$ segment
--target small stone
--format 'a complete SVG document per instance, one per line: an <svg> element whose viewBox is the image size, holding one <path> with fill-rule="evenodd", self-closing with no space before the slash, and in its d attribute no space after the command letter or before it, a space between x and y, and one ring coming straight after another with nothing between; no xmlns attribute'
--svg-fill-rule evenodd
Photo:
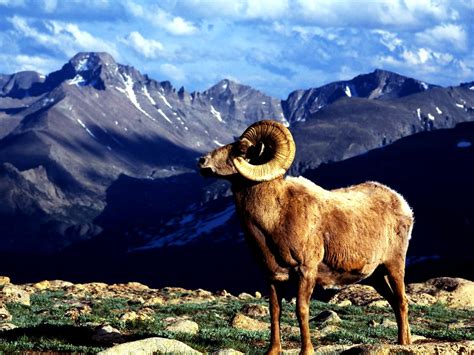
<svg viewBox="0 0 474 355"><path fill-rule="evenodd" d="M331 310L325 310L323 311L313 318L310 320L324 325L333 324L337 324L341 322L341 320L337 313Z"/></svg>
<svg viewBox="0 0 474 355"><path fill-rule="evenodd" d="M0 322L8 322L12 320L12 317L8 310L4 307L0 306Z"/></svg>
<svg viewBox="0 0 474 355"><path fill-rule="evenodd" d="M89 305L85 304L80 304L76 306L75 306L67 311L66 311L65 315L74 320L78 319L81 315L86 315L91 313L92 309Z"/></svg>
<svg viewBox="0 0 474 355"><path fill-rule="evenodd" d="M182 342L176 340L156 337L121 344L97 353L100 355L118 355L141 354L169 354L173 353L180 354L202 354Z"/></svg>
<svg viewBox="0 0 474 355"><path fill-rule="evenodd" d="M95 332L92 337L93 340L100 343L115 343L123 341L123 339L122 335L119 330L116 329L109 325L105 325L100 327L95 330Z"/></svg>
<svg viewBox="0 0 474 355"><path fill-rule="evenodd" d="M165 328L165 330L175 332L191 334L193 335L198 333L199 329L199 325L195 322L187 319L178 319L173 323L169 325Z"/></svg>
<svg viewBox="0 0 474 355"><path fill-rule="evenodd" d="M248 317L241 313L237 313L233 318L231 322L232 327L239 329L248 330L258 331L270 329L270 324L256 320L252 319L253 318Z"/></svg>
<svg viewBox="0 0 474 355"><path fill-rule="evenodd" d="M243 355L245 354L241 352L234 349L220 349L222 350L218 350L212 353L212 355Z"/></svg>
<svg viewBox="0 0 474 355"><path fill-rule="evenodd" d="M373 320L368 321L367 325L370 327L375 327L379 325L380 324L376 321L372 319Z"/></svg>
<svg viewBox="0 0 474 355"><path fill-rule="evenodd" d="M150 306L161 305L165 304L165 301L163 297L157 296L155 296L148 299L144 302L144 306Z"/></svg>
<svg viewBox="0 0 474 355"><path fill-rule="evenodd" d="M340 301L342 302L337 303L338 306L343 307L351 306L352 304L352 303L349 299L345 299L345 300Z"/></svg>
<svg viewBox="0 0 474 355"><path fill-rule="evenodd" d="M256 291L255 294L255 298L257 299L261 299L262 298L262 294L258 291Z"/></svg>
<svg viewBox="0 0 474 355"><path fill-rule="evenodd" d="M38 282L34 284L33 283L33 287L39 290L45 290L51 287L49 281L45 280L44 281Z"/></svg>
<svg viewBox="0 0 474 355"><path fill-rule="evenodd" d="M247 304L242 307L241 312L246 315L249 316L256 317L260 317L265 316L269 314L269 308L266 306L255 304Z"/></svg>
<svg viewBox="0 0 474 355"><path fill-rule="evenodd" d="M148 314L147 313L149 312L144 312L144 310L141 310L143 311L138 313L134 311L131 311L127 312L120 317L120 320L124 322L142 321L148 321L152 320L152 317Z"/></svg>
<svg viewBox="0 0 474 355"><path fill-rule="evenodd" d="M322 337L326 336L339 330L339 327L338 327L334 325L327 325L325 326L317 332L318 335Z"/></svg>
<svg viewBox="0 0 474 355"><path fill-rule="evenodd" d="M380 325L383 327L395 327L395 328L397 327L397 323L396 322L391 320L387 318L384 318Z"/></svg>
<svg viewBox="0 0 474 355"><path fill-rule="evenodd" d="M411 335L411 339L413 343L424 341L428 338L425 337L420 335L412 334Z"/></svg>
<svg viewBox="0 0 474 355"><path fill-rule="evenodd" d="M6 276L0 276L0 286L2 286L10 283L10 278Z"/></svg>
<svg viewBox="0 0 474 355"><path fill-rule="evenodd" d="M195 296L202 298L213 298L213 296L211 292L206 290L201 289L197 289L195 292Z"/></svg>
<svg viewBox="0 0 474 355"><path fill-rule="evenodd" d="M17 328L17 326L11 323L0 323L0 331L7 331Z"/></svg>
<svg viewBox="0 0 474 355"><path fill-rule="evenodd" d="M377 300L372 302L368 304L369 307L373 307L382 308L390 307L388 301L381 299L382 300Z"/></svg>
<svg viewBox="0 0 474 355"><path fill-rule="evenodd" d="M238 296L239 299L244 300L252 299L253 297L253 296L247 293L240 293Z"/></svg>
<svg viewBox="0 0 474 355"><path fill-rule="evenodd" d="M52 289L68 288L73 286L75 285L71 282L60 280L49 280L49 288Z"/></svg>
<svg viewBox="0 0 474 355"><path fill-rule="evenodd" d="M225 290L220 290L222 291L217 291L216 294L216 296L223 297L227 297L231 295L230 293L229 293Z"/></svg>
<svg viewBox="0 0 474 355"><path fill-rule="evenodd" d="M130 282L126 284L127 287L132 289L141 291L145 290L149 290L149 287L146 285L142 284L138 282Z"/></svg>

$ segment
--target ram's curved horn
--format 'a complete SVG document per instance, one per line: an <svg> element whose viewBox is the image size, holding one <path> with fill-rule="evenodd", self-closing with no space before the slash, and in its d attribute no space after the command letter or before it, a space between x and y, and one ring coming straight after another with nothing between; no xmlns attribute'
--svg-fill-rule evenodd
<svg viewBox="0 0 474 355"><path fill-rule="evenodd" d="M255 147L263 145L262 158L254 164L243 157L238 157L234 158L233 162L238 172L247 179L255 181L269 181L277 178L283 176L291 165L295 155L295 144L292 136L289 130L282 124L276 121L268 120L264 120L253 124L245 130L240 139L242 140L246 139Z"/></svg>

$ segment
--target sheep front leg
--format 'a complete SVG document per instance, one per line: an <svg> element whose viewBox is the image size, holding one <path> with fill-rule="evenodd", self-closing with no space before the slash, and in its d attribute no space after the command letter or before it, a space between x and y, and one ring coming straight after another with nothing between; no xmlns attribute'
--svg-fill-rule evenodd
<svg viewBox="0 0 474 355"><path fill-rule="evenodd" d="M312 345L309 324L309 305L311 297L315 284L316 276L308 272L302 272L299 279L297 300L296 307L296 311L299 324L300 328L301 338L301 354L314 354L314 349Z"/></svg>
<svg viewBox="0 0 474 355"><path fill-rule="evenodd" d="M276 282L272 282L270 285L270 303L271 325L271 334L270 347L267 353L272 355L276 354L280 354L282 350L281 345L280 325L281 313L281 300L282 302L281 294L278 289L278 286Z"/></svg>

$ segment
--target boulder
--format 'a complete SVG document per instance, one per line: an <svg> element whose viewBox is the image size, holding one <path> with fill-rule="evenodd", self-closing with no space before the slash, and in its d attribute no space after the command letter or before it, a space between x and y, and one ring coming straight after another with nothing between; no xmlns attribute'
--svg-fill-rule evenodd
<svg viewBox="0 0 474 355"><path fill-rule="evenodd" d="M431 279L423 283L415 283L407 286L407 291L412 302L416 302L417 300L421 300L422 304L429 305L439 302L444 304L449 307L456 308L474 308L474 282L460 278L441 277Z"/></svg>
<svg viewBox="0 0 474 355"><path fill-rule="evenodd" d="M18 303L30 306L30 294L19 286L11 284L6 284L0 290L0 304L4 303L3 304L11 302L12 303Z"/></svg>
<svg viewBox="0 0 474 355"><path fill-rule="evenodd" d="M10 283L10 278L6 276L0 276L0 286L2 286Z"/></svg>
<svg viewBox="0 0 474 355"><path fill-rule="evenodd" d="M408 345L377 344L371 345L358 345L350 347L350 353L358 354L377 355L407 354L414 355L437 354L472 354L474 351L474 341L464 341L462 342L448 342L424 343Z"/></svg>
<svg viewBox="0 0 474 355"><path fill-rule="evenodd" d="M199 329L199 325L195 322L191 320L187 319L175 319L169 321L169 325L165 326L165 330L169 331L182 333L191 334L193 335L198 333Z"/></svg>
<svg viewBox="0 0 474 355"><path fill-rule="evenodd" d="M242 307L241 312L245 315L253 317L260 317L264 316L269 315L269 310L268 306L261 305L257 304L247 304Z"/></svg>
<svg viewBox="0 0 474 355"><path fill-rule="evenodd" d="M257 331L267 330L270 329L270 324L256 320L246 316L245 315L241 313L237 313L233 318L231 322L232 327L239 329Z"/></svg>
<svg viewBox="0 0 474 355"><path fill-rule="evenodd" d="M137 355L159 353L200 354L202 354L182 342L176 340L157 337L151 338L121 344L110 348L98 353L100 355L127 355L132 354Z"/></svg>
<svg viewBox="0 0 474 355"><path fill-rule="evenodd" d="M321 312L316 316L309 321L314 321L319 324L323 325L323 326L331 324L339 324L341 321L340 317L337 314L337 313L331 310L325 310Z"/></svg>
<svg viewBox="0 0 474 355"><path fill-rule="evenodd" d="M115 328L109 325L106 325L96 328L94 333L92 337L93 340L100 343L110 344L111 343L117 343L123 341L123 338L121 332Z"/></svg>

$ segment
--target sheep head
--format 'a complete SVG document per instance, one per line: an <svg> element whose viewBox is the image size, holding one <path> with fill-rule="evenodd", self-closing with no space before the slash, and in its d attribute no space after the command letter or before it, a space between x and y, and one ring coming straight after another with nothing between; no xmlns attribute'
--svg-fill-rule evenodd
<svg viewBox="0 0 474 355"><path fill-rule="evenodd" d="M269 181L277 178L283 176L290 166L293 161L295 154L295 143L289 130L282 124L278 122L270 120L264 120L255 123L248 127L237 141L217 149L200 158L199 165L202 174L206 176L212 176L226 178L239 175L249 180L256 181Z"/></svg>

